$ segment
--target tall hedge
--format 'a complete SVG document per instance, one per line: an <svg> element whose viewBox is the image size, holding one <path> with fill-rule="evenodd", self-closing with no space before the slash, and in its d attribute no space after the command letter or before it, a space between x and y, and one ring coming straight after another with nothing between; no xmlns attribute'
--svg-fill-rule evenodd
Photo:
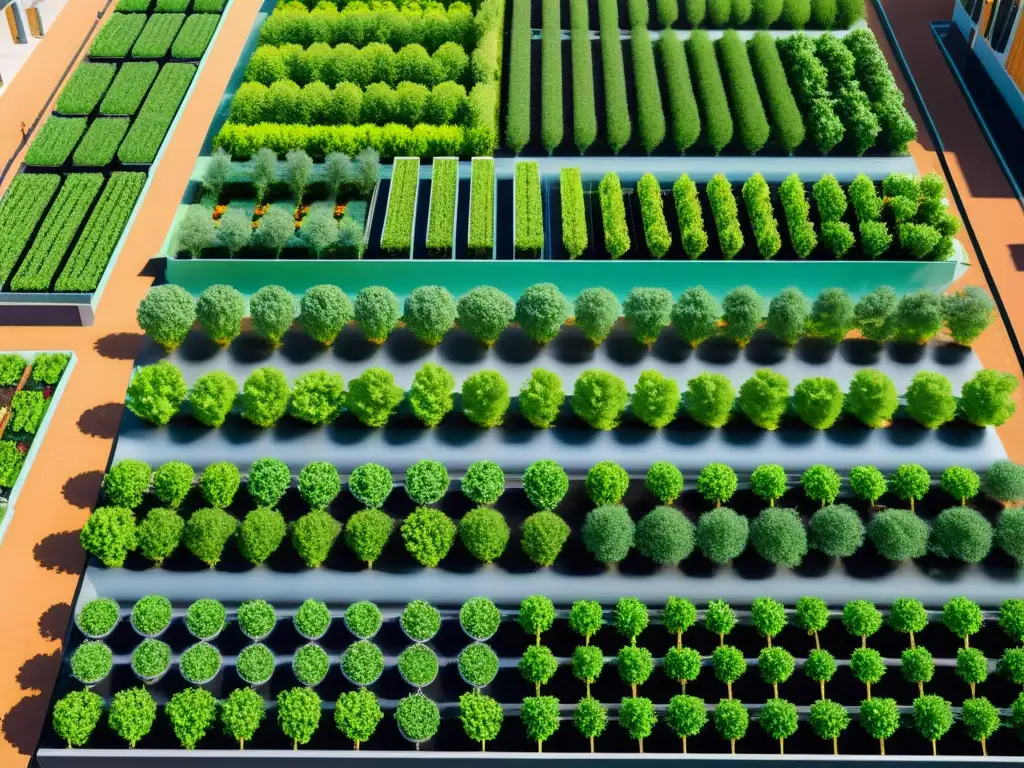
<svg viewBox="0 0 1024 768"><path fill-rule="evenodd" d="M725 89L716 58L714 45L706 32L702 30L694 30L686 42L688 58L705 121L703 128L705 141L717 155L732 141L734 128Z"/></svg>
<svg viewBox="0 0 1024 768"><path fill-rule="evenodd" d="M753 154L763 148L769 137L770 129L745 45L735 30L727 30L719 40L717 46L723 72L728 86L733 115L736 122L740 138L746 149Z"/></svg>
<svg viewBox="0 0 1024 768"><path fill-rule="evenodd" d="M672 240L664 214L662 192L657 178L652 173L646 173L639 180L636 190L639 201L647 246L652 256L656 258L662 258L671 246Z"/></svg>
<svg viewBox="0 0 1024 768"><path fill-rule="evenodd" d="M673 184L673 195L680 231L680 237L682 246L687 255L692 259L699 258L706 250L708 246L708 237L704 226L702 210L696 185L688 175L684 174Z"/></svg>
<svg viewBox="0 0 1024 768"><path fill-rule="evenodd" d="M633 26L630 36L630 45L632 56L640 141L646 152L650 153L664 142L666 131L666 125L652 41L646 27Z"/></svg>
<svg viewBox="0 0 1024 768"><path fill-rule="evenodd" d="M786 218L791 244L796 255L800 258L807 258L817 245L817 238L813 224L809 219L810 205L803 182L798 174L794 173L785 179L779 190L779 198Z"/></svg>
<svg viewBox="0 0 1024 768"><path fill-rule="evenodd" d="M550 154L562 143L564 132L562 97L562 54L560 0L542 0L541 77L542 98L541 109L541 143Z"/></svg>
<svg viewBox="0 0 1024 768"><path fill-rule="evenodd" d="M626 253L630 247L630 240L626 220L625 208L621 184L618 176L613 172L608 172L599 183L599 196L606 251L616 260Z"/></svg>
<svg viewBox="0 0 1024 768"><path fill-rule="evenodd" d="M842 42L854 55L857 78L868 97L882 127L882 143L890 153L906 154L908 143L916 138L916 126L905 106L902 91L896 83L885 58L872 32L867 29L857 29L843 37Z"/></svg>
<svg viewBox="0 0 1024 768"><path fill-rule="evenodd" d="M791 153L803 143L806 133L804 121L788 81L773 37L767 32L757 32L747 45L753 70L768 108L776 138L787 153Z"/></svg>
<svg viewBox="0 0 1024 768"><path fill-rule="evenodd" d="M846 128L846 141L857 156L873 147L881 130L880 122L872 110L870 101L856 78L854 56L838 37L825 33L817 38L815 44L816 53L828 72L829 86L836 105L836 110Z"/></svg>
<svg viewBox="0 0 1024 768"><path fill-rule="evenodd" d="M665 28L671 27L679 17L679 4L678 0L656 0L656 5L659 22Z"/></svg>
<svg viewBox="0 0 1024 768"><path fill-rule="evenodd" d="M742 193L759 251L766 260L775 256L781 248L781 239L774 213L770 190L768 185L761 173L756 173L745 182L742 189Z"/></svg>
<svg viewBox="0 0 1024 768"><path fill-rule="evenodd" d="M715 222L723 257L730 260L742 249L744 240L739 221L738 208L731 184L723 174L716 174L709 182L707 186L707 194Z"/></svg>
<svg viewBox="0 0 1024 768"><path fill-rule="evenodd" d="M795 94L803 109L812 138L820 151L825 155L843 140L845 129L835 110L828 88L828 77L824 66L816 56L813 41L804 33L777 40L778 49L789 81L795 90Z"/></svg>
<svg viewBox="0 0 1024 768"><path fill-rule="evenodd" d="M605 98L605 117L607 125L607 140L610 148L615 155L628 143L632 133L632 126L629 113L622 46L619 33L618 7L617 0L598 0L599 23Z"/></svg>
<svg viewBox="0 0 1024 768"><path fill-rule="evenodd" d="M531 4L530 0L512 0L513 5L512 9L510 55L508 81L508 104L506 120L506 142L508 147L517 154L529 143L531 136Z"/></svg>
<svg viewBox="0 0 1024 768"><path fill-rule="evenodd" d="M570 0L570 30L571 48L574 142L580 153L584 153L595 141L597 134L597 125L591 42L590 37L588 0Z"/></svg>
<svg viewBox="0 0 1024 768"><path fill-rule="evenodd" d="M570 258L574 259L581 255L586 249L588 244L588 237L584 198L580 172L578 168L562 168L560 174L560 189L563 245Z"/></svg>
<svg viewBox="0 0 1024 768"><path fill-rule="evenodd" d="M683 43L674 30L664 29L658 42L669 111L672 122L672 138L677 150L684 154L700 137L701 123Z"/></svg>

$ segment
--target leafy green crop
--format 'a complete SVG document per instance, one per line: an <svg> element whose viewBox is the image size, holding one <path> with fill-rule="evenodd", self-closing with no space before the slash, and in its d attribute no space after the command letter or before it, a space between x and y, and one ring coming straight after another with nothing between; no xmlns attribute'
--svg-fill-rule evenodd
<svg viewBox="0 0 1024 768"><path fill-rule="evenodd" d="M185 15L178 13L152 15L132 48L131 53L132 58L160 58L166 56L185 19Z"/></svg>
<svg viewBox="0 0 1024 768"><path fill-rule="evenodd" d="M381 250L397 255L407 255L411 247L415 217L415 205L419 180L419 159L400 159L394 164L384 226L381 241Z"/></svg>
<svg viewBox="0 0 1024 768"><path fill-rule="evenodd" d="M159 71L160 65L155 62L129 62L121 65L114 81L100 105L100 113L104 115L134 115Z"/></svg>
<svg viewBox="0 0 1024 768"><path fill-rule="evenodd" d="M44 124L42 129L32 142L25 156L25 164L32 166L60 166L64 164L86 129L87 118L66 118L51 116Z"/></svg>
<svg viewBox="0 0 1024 768"><path fill-rule="evenodd" d="M433 175L431 185L431 198L426 246L431 255L438 258L450 257L454 241L454 230L456 210L456 199L458 184L458 159L437 158L433 160Z"/></svg>
<svg viewBox="0 0 1024 768"><path fill-rule="evenodd" d="M516 198L515 219L515 247L517 254L533 257L538 257L544 246L543 216L539 170L538 162L523 162L516 163L515 194Z"/></svg>
<svg viewBox="0 0 1024 768"><path fill-rule="evenodd" d="M469 226L467 246L470 252L478 255L491 251L494 241L493 225L494 221L494 173L493 158L475 158L471 164L471 196L469 216Z"/></svg>
<svg viewBox="0 0 1024 768"><path fill-rule="evenodd" d="M126 57L133 44L140 34L146 24L147 19L145 15L135 14L114 13L95 37L89 52L90 57L109 58L122 58Z"/></svg>
<svg viewBox="0 0 1024 768"><path fill-rule="evenodd" d="M76 68L68 82L62 90L54 109L60 115L88 115L94 108L114 78L116 66L109 63L83 63Z"/></svg>
<svg viewBox="0 0 1024 768"><path fill-rule="evenodd" d="M118 152L118 158L124 163L152 163L188 89L196 70L195 64L171 63L163 67Z"/></svg>
<svg viewBox="0 0 1024 768"><path fill-rule="evenodd" d="M61 180L60 176L53 174L22 174L16 176L0 202L0 288L6 283L8 277L15 267L36 226L57 190Z"/></svg>
<svg viewBox="0 0 1024 768"><path fill-rule="evenodd" d="M184 23L171 48L171 59L197 59L201 58L210 42L220 20L219 15L194 13L187 16Z"/></svg>
<svg viewBox="0 0 1024 768"><path fill-rule="evenodd" d="M117 149L129 127L129 120L125 118L98 118L91 123L87 132L75 151L73 158L73 164L77 166L85 166L100 167L108 165L112 160Z"/></svg>

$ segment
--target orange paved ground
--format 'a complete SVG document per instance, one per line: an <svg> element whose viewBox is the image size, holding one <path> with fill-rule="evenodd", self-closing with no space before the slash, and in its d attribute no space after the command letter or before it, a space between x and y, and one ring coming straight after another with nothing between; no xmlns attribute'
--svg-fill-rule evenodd
<svg viewBox="0 0 1024 768"><path fill-rule="evenodd" d="M73 349L79 360L48 430L0 550L0 605L5 606L4 630L0 658L0 713L3 737L0 741L0 767L24 766L37 741L50 692L58 670L62 639L69 617L70 605L84 561L77 533L94 503L121 416L124 391L141 337L135 319L135 307L153 280L146 263L161 247L222 94L262 0L235 0L215 47L175 133L100 304L95 325L87 328L5 328L0 331L0 349Z"/></svg>
<svg viewBox="0 0 1024 768"><path fill-rule="evenodd" d="M40 112L51 98L51 93L60 81L83 41L83 31L88 30L97 17L97 13L111 14L116 3L111 0L70 0L30 56L23 67L5 89L0 98L0 171L15 152L22 138L21 127L23 122L29 131ZM0 193L8 185L16 170L13 165L7 176L0 184Z"/></svg>
<svg viewBox="0 0 1024 768"><path fill-rule="evenodd" d="M159 250L220 96L261 0L236 0L207 68L179 126L98 311L96 326L79 329L4 329L0 349L74 349L80 359L41 449L0 552L0 604L6 607L4 645L0 658L0 712L3 718L0 766L23 765L36 742L59 661L60 642L69 618L70 604L84 560L76 535L95 499L120 418L124 389L140 339L133 309L152 280L141 273L149 257ZM933 107L956 183L1004 297L1020 294L1023 280L1012 258L1024 242L1024 214L1004 181L929 32L927 21L949 17L949 0L884 0L926 99ZM986 365L1020 374L1003 328L993 327L977 347ZM1024 415L1000 433L1014 460L1024 460ZM911 150L923 170L940 169L927 135ZM1024 329L1024 302L1010 308L1015 328ZM963 283L984 285L980 270L973 268ZM974 259L968 238L961 238Z"/></svg>

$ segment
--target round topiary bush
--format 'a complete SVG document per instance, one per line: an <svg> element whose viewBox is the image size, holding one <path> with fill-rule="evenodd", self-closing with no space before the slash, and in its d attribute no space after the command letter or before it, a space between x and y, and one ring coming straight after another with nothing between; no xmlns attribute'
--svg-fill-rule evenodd
<svg viewBox="0 0 1024 768"><path fill-rule="evenodd" d="M446 514L434 508L426 507L418 507L406 518L401 527L401 533L406 549L415 560L425 567L436 567L448 553L454 541L457 531L456 525Z"/></svg>
<svg viewBox="0 0 1024 768"><path fill-rule="evenodd" d="M501 425L511 403L508 382L497 370L476 371L462 382L461 397L462 414L472 423L483 428L493 428Z"/></svg>
<svg viewBox="0 0 1024 768"><path fill-rule="evenodd" d="M112 651L105 643L98 641L87 641L79 645L71 657L70 664L72 675L79 681L87 686L91 686L106 678L112 669L113 659Z"/></svg>
<svg viewBox="0 0 1024 768"><path fill-rule="evenodd" d="M254 329L261 335L265 337L272 347L279 347L284 335L291 326L298 312L298 307L294 296L283 287L270 285L260 289L250 297L250 318Z"/></svg>
<svg viewBox="0 0 1024 768"><path fill-rule="evenodd" d="M863 544L866 533L865 527L857 511L845 504L833 504L816 511L812 516L808 525L808 542L810 547L830 557L851 557Z"/></svg>
<svg viewBox="0 0 1024 768"><path fill-rule="evenodd" d="M299 323L313 339L325 346L331 346L341 331L354 317L354 309L352 303L344 292L336 285L323 284L309 288L301 298L298 319Z"/></svg>
<svg viewBox="0 0 1024 768"><path fill-rule="evenodd" d="M491 286L479 286L470 290L459 299L457 308L459 324L474 338L489 347L495 343L502 333L515 319L515 302L504 292Z"/></svg>
<svg viewBox="0 0 1024 768"><path fill-rule="evenodd" d="M606 505L590 511L587 515L581 530L581 536L585 547L598 561L607 565L620 562L627 556L634 543L635 527L627 509L620 505Z"/></svg>
<svg viewBox="0 0 1024 768"><path fill-rule="evenodd" d="M622 308L614 293L606 288L588 288L580 292L575 300L574 325L581 330L587 339L596 345L604 341L610 333L622 313Z"/></svg>
<svg viewBox="0 0 1024 768"><path fill-rule="evenodd" d="M316 640L326 634L331 622L331 614L326 604L321 601L307 599L299 606L293 619L293 624L300 635L309 640Z"/></svg>
<svg viewBox="0 0 1024 768"><path fill-rule="evenodd" d="M291 392L287 379L280 370L270 367L265 367L256 370L247 378L243 386L241 399L242 405L241 415L256 426L267 428L274 426L286 413Z"/></svg>
<svg viewBox="0 0 1024 768"><path fill-rule="evenodd" d="M137 308L137 321L142 330L161 345L168 352L173 351L184 341L196 320L196 300L180 286L172 284L151 287Z"/></svg>
<svg viewBox="0 0 1024 768"><path fill-rule="evenodd" d="M266 682L272 677L275 666L275 655L268 647L261 643L253 643L240 651L236 661L236 670L240 678L245 682L251 685L260 685Z"/></svg>
<svg viewBox="0 0 1024 768"><path fill-rule="evenodd" d="M462 493L477 504L494 504L505 491L505 476L499 465L491 461L481 460L473 463L469 466L461 482L461 489Z"/></svg>
<svg viewBox="0 0 1024 768"><path fill-rule="evenodd" d="M680 470L669 462L659 461L651 465L645 476L645 487L653 494L656 499L664 504L671 504L681 495L684 485L684 479Z"/></svg>
<svg viewBox="0 0 1024 768"><path fill-rule="evenodd" d="M441 616L439 611L427 602L420 600L414 600L407 605L400 616L400 625L407 636L415 642L426 642L432 639L440 629L441 623Z"/></svg>
<svg viewBox="0 0 1024 768"><path fill-rule="evenodd" d="M364 509L352 515L345 524L344 531L345 543L357 558L366 563L368 567L372 567L373 563L379 559L392 533L394 526L394 520L386 513L378 509Z"/></svg>
<svg viewBox="0 0 1024 768"><path fill-rule="evenodd" d="M247 488L250 495L258 505L266 507L276 507L291 484L291 471L283 461L274 458L264 457L253 462L247 475Z"/></svg>
<svg viewBox="0 0 1024 768"><path fill-rule="evenodd" d="M434 460L424 459L410 466L406 471L405 486L406 491L410 498L418 504L433 504L443 498L450 484L450 479L447 471L443 464Z"/></svg>
<svg viewBox="0 0 1024 768"><path fill-rule="evenodd" d="M540 510L554 510L563 499L568 490L568 477L564 469L553 460L544 459L532 463L524 472L522 481L524 490L531 503Z"/></svg>
<svg viewBox="0 0 1024 768"><path fill-rule="evenodd" d="M135 517L131 510L123 507L99 507L93 512L85 523L80 534L80 542L83 548L98 559L107 567L122 567L128 555L138 547L137 528Z"/></svg>
<svg viewBox="0 0 1024 768"><path fill-rule="evenodd" d="M173 510L162 508L153 508L147 514L144 520L138 524L136 530L139 550L142 555L158 566L177 549L183 535L185 524L184 520Z"/></svg>
<svg viewBox="0 0 1024 768"><path fill-rule="evenodd" d="M255 565L260 565L278 549L286 534L286 524L283 516L278 510L260 507L248 512L237 530L237 541L239 550L244 558Z"/></svg>
<svg viewBox="0 0 1024 768"><path fill-rule="evenodd" d="M510 536L510 529L501 513L489 507L477 507L466 513L459 522L459 535L463 544L471 555L483 563L490 563L499 558L506 549Z"/></svg>
<svg viewBox="0 0 1024 768"><path fill-rule="evenodd" d="M476 688L480 688L490 684L496 676L499 668L499 660L495 652L486 644L479 642L474 642L462 650L458 656L458 667L460 675L466 683Z"/></svg>
<svg viewBox="0 0 1024 768"><path fill-rule="evenodd" d="M628 490L629 482L629 477L626 471L619 465L609 460L596 464L588 470L585 481L585 485L588 495L593 503L597 505L616 504L620 503Z"/></svg>
<svg viewBox="0 0 1024 768"><path fill-rule="evenodd" d="M775 430L789 406L790 395L789 382L785 376L770 369L759 369L753 376L745 380L740 387L737 403L739 408L754 425L764 429Z"/></svg>
<svg viewBox="0 0 1024 768"><path fill-rule="evenodd" d="M398 325L401 318L401 310L397 297L389 289L378 286L370 286L359 291L355 298L353 310L354 320L368 340L375 344L382 344Z"/></svg>
<svg viewBox="0 0 1024 768"><path fill-rule="evenodd" d="M494 635L497 631L501 621L501 612L490 599L483 597L474 597L466 601L460 608L459 619L460 625L465 633L474 640L485 641Z"/></svg>
<svg viewBox="0 0 1024 768"><path fill-rule="evenodd" d="M367 640L360 640L351 644L342 655L341 665L344 676L353 684L359 686L373 685L383 672L385 662L383 654L377 646Z"/></svg>
<svg viewBox="0 0 1024 768"><path fill-rule="evenodd" d="M335 467L327 462L319 461L309 462L300 472L298 480L298 489L301 496L311 509L326 509L340 493L341 485L340 477Z"/></svg>
<svg viewBox="0 0 1024 768"><path fill-rule="evenodd" d="M228 462L219 462L207 466L200 478L199 487L202 494L207 503L216 508L224 508L230 506L241 483L241 474L236 466Z"/></svg>
<svg viewBox="0 0 1024 768"><path fill-rule="evenodd" d="M717 507L730 499L738 488L738 479L735 472L727 465L719 463L713 463L704 467L699 474L696 483L697 490L706 500L715 502Z"/></svg>
<svg viewBox="0 0 1024 768"><path fill-rule="evenodd" d="M565 399L565 395L561 378L555 373L540 368L532 370L530 378L523 383L517 399L517 405L522 416L534 427L544 429L548 428L556 421Z"/></svg>
<svg viewBox="0 0 1024 768"><path fill-rule="evenodd" d="M707 558L716 564L725 564L742 554L748 544L749 526L746 518L726 507L719 507L701 515L696 528L696 545Z"/></svg>
<svg viewBox="0 0 1024 768"><path fill-rule="evenodd" d="M674 565L689 557L694 548L695 528L682 512L672 507L659 506L644 516L636 525L634 537L636 547L639 552L660 565Z"/></svg>
<svg viewBox="0 0 1024 768"><path fill-rule="evenodd" d="M771 507L763 510L750 526L750 540L757 552L764 558L773 564L794 567L799 566L808 550L807 534L803 524L796 510L778 507Z"/></svg>
<svg viewBox="0 0 1024 768"><path fill-rule="evenodd" d="M557 286L551 283L540 283L528 287L520 295L516 303L515 320L535 343L545 344L556 336L567 319L571 316L572 306L568 300L560 291Z"/></svg>
<svg viewBox="0 0 1024 768"><path fill-rule="evenodd" d="M125 399L125 405L134 414L145 421L158 426L166 425L179 412L187 394L187 388L180 368L165 360L152 365L144 366L136 370L129 384Z"/></svg>
<svg viewBox="0 0 1024 768"><path fill-rule="evenodd" d="M667 426L676 418L682 397L678 383L673 378L665 376L657 371L642 371L637 381L630 402L630 409L633 415L648 426L657 429Z"/></svg>
<svg viewBox="0 0 1024 768"><path fill-rule="evenodd" d="M993 527L983 515L975 509L966 507L954 507L943 510L933 521L929 543L929 550L940 556L970 563L979 563L986 557L991 549L994 535Z"/></svg>
<svg viewBox="0 0 1024 768"><path fill-rule="evenodd" d="M929 525L910 510L889 509L878 513L869 522L867 532L868 537L882 556L889 560L899 562L907 559L921 557L926 554L929 534Z"/></svg>
<svg viewBox="0 0 1024 768"><path fill-rule="evenodd" d="M669 325L673 306L672 294L664 288L633 288L627 296L623 305L623 314L634 337L639 343L650 346L655 342L664 328Z"/></svg>
<svg viewBox="0 0 1024 768"><path fill-rule="evenodd" d="M704 372L689 380L684 398L686 412L696 422L706 427L716 429L725 425L729 418L736 398L736 394L731 382L727 377L721 374Z"/></svg>
<svg viewBox="0 0 1024 768"><path fill-rule="evenodd" d="M457 305L451 293L443 286L420 286L411 291L405 301L403 319L407 328L423 343L429 346L435 346L441 341L446 333L453 328L457 314Z"/></svg>
<svg viewBox="0 0 1024 768"><path fill-rule="evenodd" d="M213 679L221 669L222 659L220 652L213 646L204 642L200 642L193 645L184 651L179 658L179 668L184 679L188 682L195 684L203 684Z"/></svg>
<svg viewBox="0 0 1024 768"><path fill-rule="evenodd" d="M455 380L451 373L436 363L426 363L415 373L408 395L409 403L415 416L426 426L431 428L437 426L454 407L454 394Z"/></svg>
<svg viewBox="0 0 1024 768"><path fill-rule="evenodd" d="M201 375L188 392L189 405L193 417L203 425L216 428L221 427L232 410L238 395L239 388L236 380L227 373L216 371Z"/></svg>
<svg viewBox="0 0 1024 768"><path fill-rule="evenodd" d="M190 465L179 461L171 461L160 466L153 474L153 490L158 499L172 509L177 509L190 491L195 478L194 470Z"/></svg>
<svg viewBox="0 0 1024 768"><path fill-rule="evenodd" d="M1009 460L996 460L985 473L982 480L982 491L993 499L1009 504L1016 504L1024 499L1024 465L1018 464Z"/></svg>
<svg viewBox="0 0 1024 768"><path fill-rule="evenodd" d="M890 422L899 404L897 389L891 378L879 371L867 369L856 372L849 385L845 403L846 410L865 425L874 428L885 426Z"/></svg>
<svg viewBox="0 0 1024 768"><path fill-rule="evenodd" d="M395 410L402 401L405 395L402 389L396 385L392 373L382 368L370 368L349 382L349 390L346 400L348 410L363 424L369 427L376 428L385 426Z"/></svg>
<svg viewBox="0 0 1024 768"><path fill-rule="evenodd" d="M145 462L133 459L125 459L115 463L104 477L102 485L105 496L112 506L124 507L134 509L142 504L145 493L149 490L153 474L149 465Z"/></svg>
<svg viewBox="0 0 1024 768"><path fill-rule="evenodd" d="M843 411L844 395L836 381L825 377L812 377L803 380L796 385L793 396L793 406L799 417L809 426L815 429L827 429L833 426Z"/></svg>
<svg viewBox="0 0 1024 768"><path fill-rule="evenodd" d="M75 616L75 624L85 637L92 639L101 639L107 636L112 631L119 621L119 607L115 600L108 598L96 598L86 603Z"/></svg>
<svg viewBox="0 0 1024 768"><path fill-rule="evenodd" d="M341 412L345 403L344 381L341 375L326 371L314 371L297 377L288 405L288 412L295 418L312 425L322 425L333 421Z"/></svg>
<svg viewBox="0 0 1024 768"><path fill-rule="evenodd" d="M968 499L973 498L980 490L981 480L978 474L969 468L954 466L943 471L940 480L940 486L942 490L954 498L960 500L961 506L965 506Z"/></svg>
<svg viewBox="0 0 1024 768"><path fill-rule="evenodd" d="M571 531L567 523L556 513L549 511L538 511L526 518L521 528L521 549L530 560L540 567L547 567L553 564L567 541Z"/></svg>
<svg viewBox="0 0 1024 768"><path fill-rule="evenodd" d="M296 552L306 565L311 568L317 568L325 562L342 528L341 524L324 510L314 510L297 519L291 526L291 543Z"/></svg>
<svg viewBox="0 0 1024 768"><path fill-rule="evenodd" d="M243 634L253 640L259 641L270 635L276 623L276 613L272 605L263 600L252 600L242 602L239 606L236 614L239 627Z"/></svg>
<svg viewBox="0 0 1024 768"><path fill-rule="evenodd" d="M615 375L603 370L591 369L582 373L575 381L571 403L575 414L593 428L603 430L610 430L615 428L629 400L629 393L624 381Z"/></svg>
<svg viewBox="0 0 1024 768"><path fill-rule="evenodd" d="M390 470L378 464L368 463L357 466L352 472L348 480L348 488L352 495L365 506L372 509L379 509L390 494L393 486L393 479Z"/></svg>
<svg viewBox="0 0 1024 768"><path fill-rule="evenodd" d="M244 296L230 285L212 285L204 290L197 299L195 310L199 323L207 334L218 346L227 347L241 332L241 325L246 309Z"/></svg>
<svg viewBox="0 0 1024 768"><path fill-rule="evenodd" d="M1000 516L995 536L996 542L1001 549L1022 564L1024 564L1024 509L1017 508L1005 509Z"/></svg>

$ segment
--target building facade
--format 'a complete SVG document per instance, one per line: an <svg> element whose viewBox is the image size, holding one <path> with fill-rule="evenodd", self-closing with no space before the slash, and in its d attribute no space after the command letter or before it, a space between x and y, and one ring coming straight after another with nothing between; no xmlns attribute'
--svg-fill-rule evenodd
<svg viewBox="0 0 1024 768"><path fill-rule="evenodd" d="M955 0L953 21L968 42L971 49L1021 124L1024 125L1024 46L1024 31L1021 27L1023 0Z"/></svg>

